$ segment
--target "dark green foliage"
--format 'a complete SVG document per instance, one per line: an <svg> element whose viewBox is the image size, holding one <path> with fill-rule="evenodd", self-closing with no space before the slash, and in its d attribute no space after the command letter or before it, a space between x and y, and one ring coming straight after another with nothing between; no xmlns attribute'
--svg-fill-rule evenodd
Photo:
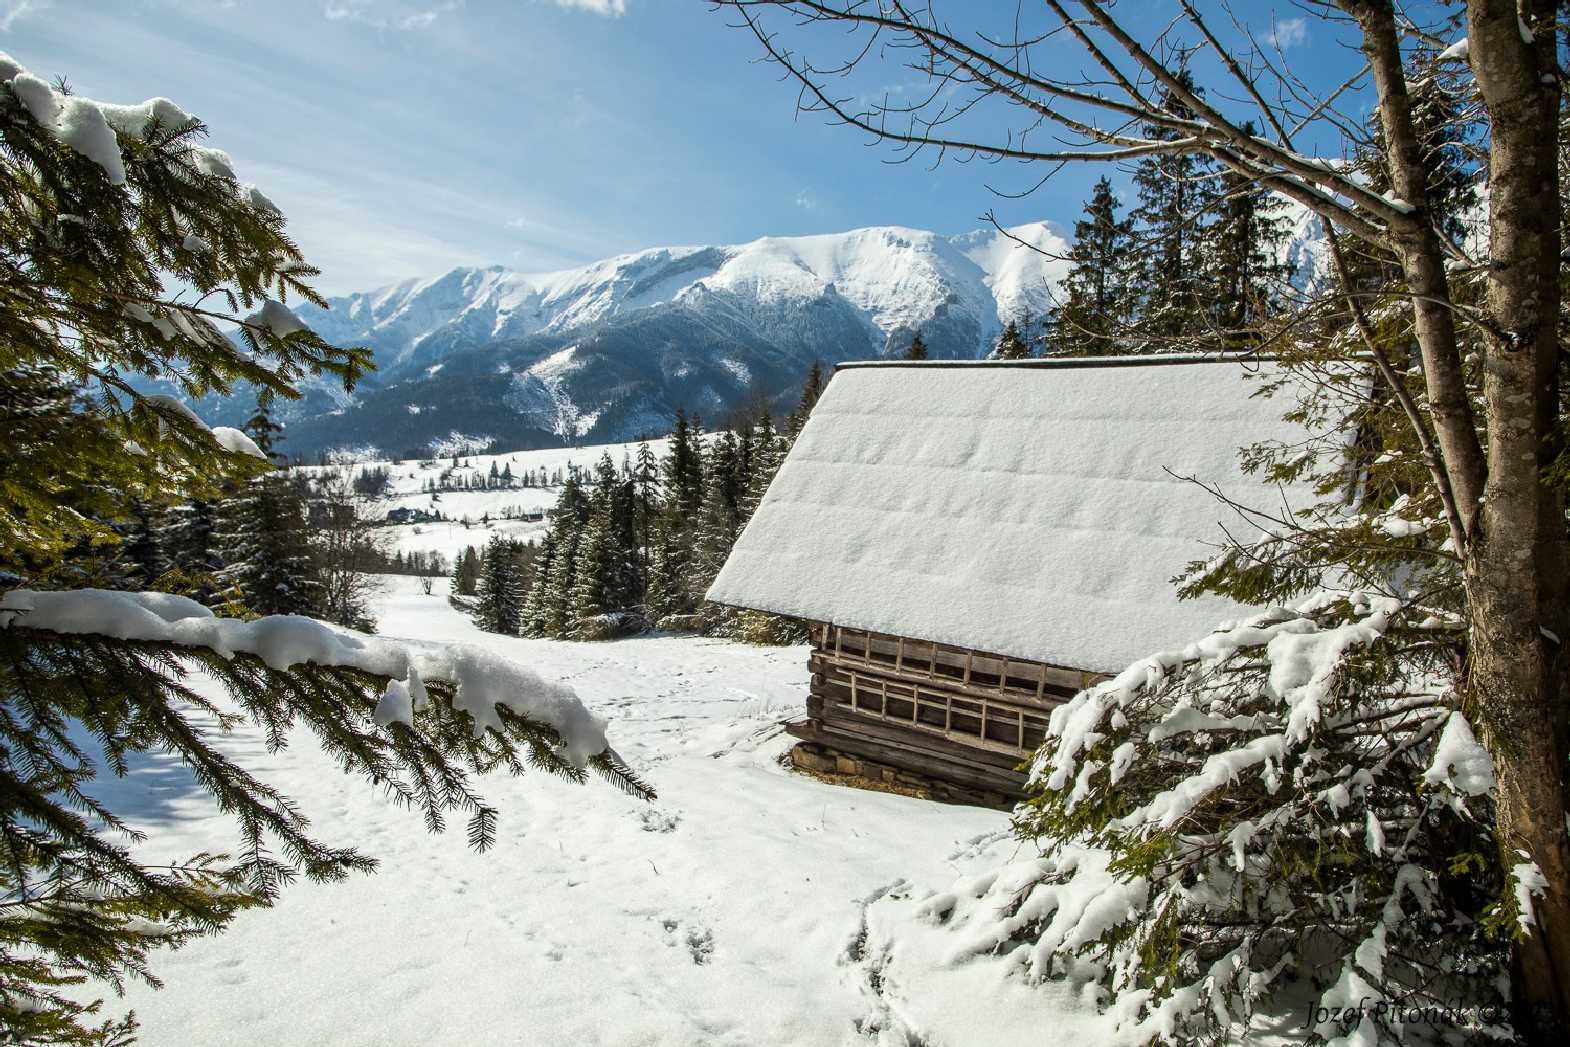
<svg viewBox="0 0 1570 1047"><path fill-rule="evenodd" d="M1282 300L1292 275L1290 265L1281 259L1289 231L1282 213L1287 205L1279 196L1230 171L1220 174L1221 195L1214 208L1214 220L1205 230L1203 278L1211 304L1209 322L1218 349L1238 351L1253 348L1267 341L1269 321L1283 313Z"/></svg>
<svg viewBox="0 0 1570 1047"><path fill-rule="evenodd" d="M556 567L558 536L554 527L542 539L525 598L521 621L521 633L530 636L546 636L546 600L548 581Z"/></svg>
<svg viewBox="0 0 1570 1047"><path fill-rule="evenodd" d="M166 512L159 540L172 569L179 571L188 581L189 589L185 594L211 606L220 584L217 576L224 562L218 544L219 517L217 503L206 499L196 499L187 503L174 506ZM168 590L164 582L153 587Z"/></svg>
<svg viewBox="0 0 1570 1047"><path fill-rule="evenodd" d="M695 423L690 424L683 410L677 409L670 451L660 470L667 495L677 512L690 519L695 517L702 504L704 489L701 436L701 428Z"/></svg>
<svg viewBox="0 0 1570 1047"><path fill-rule="evenodd" d="M485 631L507 635L519 635L523 625L526 588L518 543L497 535L491 539L479 568L479 576L475 590L476 600L473 613L476 624Z"/></svg>
<svg viewBox="0 0 1570 1047"><path fill-rule="evenodd" d="M589 495L570 479L551 515L551 522L522 613L524 630L532 636L602 638L640 617L653 626L679 618L672 627L703 630L762 643L797 643L804 634L798 623L757 613L747 614L705 603L703 597L787 453L793 437L780 434L766 403L758 400L753 419L735 419L736 432L725 431L704 443L680 412L668 455L658 462L645 446L618 471L606 454L598 463ZM801 401L803 414L815 403L822 386L821 368L813 368ZM699 500L695 511L688 508L695 495Z"/></svg>
<svg viewBox="0 0 1570 1047"><path fill-rule="evenodd" d="M704 502L695 527L692 590L700 594L706 591L721 569L740 530L743 497L747 478L739 455L737 442L728 431L712 440L706 451L704 463L706 482Z"/></svg>
<svg viewBox="0 0 1570 1047"><path fill-rule="evenodd" d="M560 637L568 633L575 624L572 617L573 597L577 579L577 563L583 528L589 517L590 503L576 479L569 475L556 504L549 513L550 526L546 536L540 563L531 586L528 617L533 631L540 635Z"/></svg>
<svg viewBox="0 0 1570 1047"><path fill-rule="evenodd" d="M233 592L248 610L257 615L284 614L322 615L326 609L326 593L318 564L314 558L304 496L294 480L284 471L275 471L249 481L238 493L220 503L217 534L224 551L224 567L217 573L225 592ZM283 433L262 403L246 427L247 433L265 454L274 455Z"/></svg>
<svg viewBox="0 0 1570 1047"><path fill-rule="evenodd" d="M0 689L7 697L0 720L4 750L29 759L0 761L0 794L8 798L0 835L7 900L0 922L0 1025L26 1042L98 1042L73 1027L93 1013L66 990L92 977L117 985L132 977L158 984L147 966L150 952L220 928L241 908L270 904L297 875L329 881L376 869L374 857L318 841L290 800L210 746L210 725L252 724L280 747L295 727L307 727L344 768L420 814L431 831L441 831L452 813L467 815L469 840L482 851L493 842L498 814L473 790L469 769L520 774L527 765L578 781L584 776L560 755L561 738L551 728L500 709L506 732L475 735L469 715L452 709L450 689L438 680L427 684L432 700L413 727L378 728L371 717L387 679L360 670L307 664L279 672L250 654L227 658L201 648L54 634L15 624L0 630ZM132 857L126 847L142 838L84 789L102 774L124 774L129 756L153 748L176 756L241 828L239 857L200 854L172 867L148 867ZM188 685L192 668L220 680L230 701L221 706ZM602 758L597 768L636 792L647 790ZM85 735L95 740L90 748L72 739Z"/></svg>
<svg viewBox="0 0 1570 1047"><path fill-rule="evenodd" d="M658 518L655 526L650 570L647 587L647 605L650 619L656 623L670 616L691 615L696 609L698 601L689 585L692 574L692 539L690 527L673 513L665 513Z"/></svg>
<svg viewBox="0 0 1570 1047"><path fill-rule="evenodd" d="M267 462L229 450L172 398L142 395L132 378L165 381L190 397L226 393L240 381L264 392L252 436L270 456L276 431L264 408L308 375L331 375L349 389L371 362L366 350L336 348L288 319L284 299L324 303L307 283L315 274L283 231L283 218L259 193L236 180L219 153L199 145L205 128L160 102L144 126L115 130L127 177L121 183L38 121L8 83L0 85L0 255L6 270L0 301L0 594L103 584L116 557L137 565L129 583L214 587L199 580L224 560L253 610L311 611L320 604L305 533L301 491ZM503 729L475 732L473 717L453 708L450 682L427 680L428 698L409 725L378 726L372 715L389 681L366 671L307 663L279 671L255 656L91 634L61 635L28 625L27 595L0 614L0 1039L8 1043L123 1044L135 1020L99 1021L95 991L136 979L153 982L152 953L221 928L242 908L267 904L297 875L326 881L375 868L374 858L311 836L307 816L271 785L225 757L216 735L249 724L276 749L298 728L309 729L345 770L414 809L437 831L455 811L467 815L470 842L482 850L494 840L497 815L470 785L473 773L532 766L578 780L585 775L564 760L555 730L497 707ZM91 785L144 753L172 757L240 832L238 856L200 854L161 868L142 863L129 848L142 837ZM648 795L606 752L590 765L626 789ZM191 683L198 669L226 692L218 702ZM236 324L234 341L214 324Z"/></svg>
<svg viewBox="0 0 1570 1047"><path fill-rule="evenodd" d="M1022 336L1017 321L1010 320L1005 327L993 352L994 358L1000 360L1020 360L1029 358L1031 354L1030 347Z"/></svg>
<svg viewBox="0 0 1570 1047"><path fill-rule="evenodd" d="M463 553L459 556L454 566L452 582L452 593L461 596L475 596L481 573L481 558L474 546L466 546Z"/></svg>
<svg viewBox="0 0 1570 1047"><path fill-rule="evenodd" d="M905 360L914 361L925 360L929 358L928 348L919 329L906 350L904 356Z"/></svg>
<svg viewBox="0 0 1570 1047"><path fill-rule="evenodd" d="M649 567L649 553L652 543L653 528L658 505L660 466L646 442L640 444L632 478L634 489L634 529L637 536L639 551L639 566L646 580Z"/></svg>
<svg viewBox="0 0 1570 1047"><path fill-rule="evenodd" d="M596 616L632 607L642 599L644 584L639 547L638 502L631 477L618 474L607 452L596 466L594 484L579 546L570 610L573 626Z"/></svg>
<svg viewBox="0 0 1570 1047"><path fill-rule="evenodd" d="M822 362L815 360L804 383L803 389L796 407L787 420L784 437L792 442L802 429L821 395L825 386Z"/></svg>
<svg viewBox="0 0 1570 1047"><path fill-rule="evenodd" d="M218 575L226 587L234 587L248 610L260 615L279 614L322 615L326 606L323 585L313 558L304 500L285 473L274 473L253 481L243 492L223 502L218 535L228 551L227 564Z"/></svg>
<svg viewBox="0 0 1570 1047"><path fill-rule="evenodd" d="M164 553L160 535L160 514L151 505L135 499L129 507L129 518L119 526L121 533L120 554L118 558L121 587L133 590L152 588L157 579L169 569L170 562Z"/></svg>
<svg viewBox="0 0 1570 1047"><path fill-rule="evenodd" d="M1126 353L1243 350L1259 347L1281 333L1272 324L1284 311L1291 269L1282 256L1289 231L1282 216L1286 202L1260 185L1191 155L1161 154L1141 160L1134 173L1140 204L1129 217L1120 219L1111 183L1104 177L1096 184L1070 249L1071 267L1060 289L1061 299L1048 318L1048 355L1113 355ZM1170 138L1172 131L1146 126L1145 133L1161 141ZM1170 97L1166 106L1181 117L1187 109Z"/></svg>
<svg viewBox="0 0 1570 1047"><path fill-rule="evenodd" d="M1136 285L1137 257L1134 246L1132 218L1119 219L1111 183L1104 177L1099 180L1085 209L1086 217L1076 223L1074 240L1070 250L1071 267L1060 289L1062 299L1049 318L1050 341L1047 351L1049 355L1105 355L1115 353L1124 340L1138 301Z"/></svg>
<svg viewBox="0 0 1570 1047"><path fill-rule="evenodd" d="M1143 292L1136 324L1143 351L1171 351L1191 348L1187 341L1206 332L1205 290L1203 279L1203 237L1200 225L1211 206L1216 189L1214 183L1214 162L1203 156L1183 152L1156 153L1137 162L1134 175L1139 201L1132 215L1139 231L1140 282ZM1162 109L1184 120L1194 115L1174 94L1163 90ZM1167 142L1180 136L1177 131L1149 123L1141 128L1143 137ZM1192 78L1184 72L1185 85L1192 88Z"/></svg>

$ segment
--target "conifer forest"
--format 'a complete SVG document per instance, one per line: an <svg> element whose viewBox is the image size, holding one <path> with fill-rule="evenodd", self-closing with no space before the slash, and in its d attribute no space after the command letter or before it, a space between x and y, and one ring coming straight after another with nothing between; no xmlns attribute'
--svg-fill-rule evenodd
<svg viewBox="0 0 1570 1047"><path fill-rule="evenodd" d="M1570 5L1552 0L925 0L226 0L0 0L0 1045L797 1045L823 1047L1562 1045L1570 1033L1570 112Z"/></svg>

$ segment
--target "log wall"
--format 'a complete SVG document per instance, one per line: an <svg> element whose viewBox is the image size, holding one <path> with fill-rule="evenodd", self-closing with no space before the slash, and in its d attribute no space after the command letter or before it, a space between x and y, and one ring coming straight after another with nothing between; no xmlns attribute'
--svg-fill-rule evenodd
<svg viewBox="0 0 1570 1047"><path fill-rule="evenodd" d="M807 721L792 725L792 734L822 749L848 753L936 780L1013 799L1023 796L1025 773L1020 767L1041 743L1052 708L1103 677L1074 669L827 624L812 625L811 682Z"/></svg>

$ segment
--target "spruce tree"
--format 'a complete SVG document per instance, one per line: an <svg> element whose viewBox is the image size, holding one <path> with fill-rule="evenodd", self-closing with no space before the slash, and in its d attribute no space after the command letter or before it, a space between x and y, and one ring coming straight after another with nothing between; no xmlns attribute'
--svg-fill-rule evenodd
<svg viewBox="0 0 1570 1047"><path fill-rule="evenodd" d="M689 615L695 612L696 604L691 587L692 573L692 531L675 512L667 511L657 518L654 530L646 602L650 618L656 624L670 616Z"/></svg>
<svg viewBox="0 0 1570 1047"><path fill-rule="evenodd" d="M170 568L170 561L164 552L161 534L162 529L162 514L154 507L141 500L132 500L128 518L122 525L121 555L118 560L120 587L135 590L152 589L157 581Z"/></svg>
<svg viewBox="0 0 1570 1047"><path fill-rule="evenodd" d="M677 512L689 520L695 520L702 504L704 491L703 450L700 427L690 422L684 410L677 408L669 453L662 463L662 474L668 496Z"/></svg>
<svg viewBox="0 0 1570 1047"><path fill-rule="evenodd" d="M196 499L174 506L167 513L160 539L172 568L184 576L186 588L184 593L211 607L220 587L217 575L222 565L222 556L218 545L219 505L213 499Z"/></svg>
<svg viewBox="0 0 1570 1047"><path fill-rule="evenodd" d="M789 442L776 432L771 414L765 405L752 429L752 463L740 498L738 525L744 528L756 509L785 456Z"/></svg>
<svg viewBox="0 0 1570 1047"><path fill-rule="evenodd" d="M536 637L545 635L545 599L547 583L555 564L557 538L548 531L541 541L538 553L532 566L521 617L520 630L522 634Z"/></svg>
<svg viewBox="0 0 1570 1047"><path fill-rule="evenodd" d="M541 635L557 638L567 635L576 624L573 615L573 598L577 580L578 559L584 527L589 516L589 500L584 494L574 472L570 472L565 480L557 502L549 512L550 525L546 540L553 546L549 570L538 572L534 585L540 589L538 609L538 628Z"/></svg>
<svg viewBox="0 0 1570 1047"><path fill-rule="evenodd" d="M786 435L789 440L793 441L806 422L822 393L825 386L822 361L815 359L809 371L796 407L787 420Z"/></svg>
<svg viewBox="0 0 1570 1047"><path fill-rule="evenodd" d="M695 529L688 589L700 601L724 564L738 534L744 486L740 473L736 440L726 431L709 444L705 458L705 499ZM711 629L723 626L726 612L710 605L703 605Z"/></svg>
<svg viewBox="0 0 1570 1047"><path fill-rule="evenodd" d="M321 615L326 611L326 596L320 571L311 551L311 534L303 495L287 473L280 469L252 480L240 494L223 502L218 533L228 561L218 574L227 587L234 587L247 610L258 615L286 614ZM276 446L282 439L282 428L272 421L266 403L261 403L245 429L257 447L279 459Z"/></svg>
<svg viewBox="0 0 1570 1047"><path fill-rule="evenodd" d="M633 471L634 497L634 529L637 536L638 561L646 588L655 515L658 505L660 471L658 462L646 441L640 443Z"/></svg>
<svg viewBox="0 0 1570 1047"><path fill-rule="evenodd" d="M1191 348L1191 340L1208 331L1203 272L1203 224L1217 194L1214 162L1205 157L1187 152L1166 152L1143 157L1136 165L1134 175L1139 202L1133 213L1142 261L1140 276L1143 293L1137 318L1139 352L1182 351ZM1161 110L1179 119L1192 119L1194 113L1172 91L1162 91ZM1157 141L1171 141L1181 136L1176 130L1154 124L1144 124L1141 135ZM1192 77L1186 71L1180 75L1186 86L1192 88Z"/></svg>
<svg viewBox="0 0 1570 1047"><path fill-rule="evenodd" d="M1213 224L1206 230L1201 281L1210 304L1210 326L1214 329L1215 347L1225 350L1243 350L1258 345L1268 336L1263 325L1278 312L1292 269L1283 257L1287 234L1284 199L1255 182L1233 172L1223 172L1220 177L1222 192Z"/></svg>
<svg viewBox="0 0 1570 1047"><path fill-rule="evenodd" d="M1020 360L1029 358L1031 354L1030 347L1021 334L1017 322L1011 319L1005 327L993 352L993 358L1000 360Z"/></svg>
<svg viewBox="0 0 1570 1047"><path fill-rule="evenodd" d="M631 606L642 594L643 584L637 565L638 556L635 523L635 502L629 468L626 477L617 473L607 451L597 463L593 492L590 498L587 518L583 526L571 597L571 619L576 623Z"/></svg>
<svg viewBox="0 0 1570 1047"><path fill-rule="evenodd" d="M904 353L904 359L911 361L921 361L929 358L928 349L920 331L918 330Z"/></svg>
<svg viewBox="0 0 1570 1047"><path fill-rule="evenodd" d="M473 545L465 547L464 551L455 560L452 583L452 593L461 596L476 596L479 579L481 562L479 553Z"/></svg>
<svg viewBox="0 0 1570 1047"><path fill-rule="evenodd" d="M1074 239L1069 252L1071 266L1059 290L1061 299L1048 316L1048 355L1107 355L1122 351L1138 298L1136 287L1137 258L1133 238L1133 219L1117 217L1117 202L1110 182L1104 177L1097 181L1082 220L1076 221Z"/></svg>
<svg viewBox="0 0 1570 1047"><path fill-rule="evenodd" d="M234 765L213 736L245 724L282 746L298 727L310 728L346 772L399 796L435 831L463 811L476 848L495 840L497 813L473 790L471 775L485 767L532 765L581 781L586 767L564 755L570 724L549 711L571 696L509 664L470 655L471 677L392 642L346 636L319 623L214 621L200 605L169 594L86 592L68 562L74 550L118 548L115 526L130 498L158 507L217 497L267 470L236 430L210 430L174 396L145 394L130 375L167 383L190 401L243 384L288 398L307 375L339 381L347 392L370 364L370 351L332 347L298 320L283 301L294 298L325 306L278 210L257 190L236 180L226 155L201 143L205 128L166 99L115 107L61 92L0 57L0 252L8 271L0 301L0 751L0 1040L31 1044L126 1043L135 1019L104 1019L94 995L134 978L154 984L153 953L222 929L242 909L268 905L297 874L325 882L374 868L373 857L316 838L306 815L259 772ZM154 866L134 846L140 835L99 781L153 752L194 770L190 784L238 829L237 855L162 856ZM588 763L634 791L642 788L603 751ZM519 685L507 692L486 690L487 667Z"/></svg>
<svg viewBox="0 0 1570 1047"><path fill-rule="evenodd" d="M620 600L616 590L617 561L618 553L612 530L609 503L600 503L594 507L581 532L570 596L569 618L573 629L593 618L618 609Z"/></svg>
<svg viewBox="0 0 1570 1047"><path fill-rule="evenodd" d="M476 624L485 631L507 635L520 635L526 594L516 543L498 534L488 544L476 589L476 602L473 614Z"/></svg>

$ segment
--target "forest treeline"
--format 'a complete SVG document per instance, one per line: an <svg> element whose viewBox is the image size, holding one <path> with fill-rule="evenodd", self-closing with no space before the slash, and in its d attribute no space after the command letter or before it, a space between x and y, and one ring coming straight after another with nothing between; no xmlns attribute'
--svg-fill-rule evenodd
<svg viewBox="0 0 1570 1047"><path fill-rule="evenodd" d="M705 434L700 417L678 410L667 452L658 458L645 443L618 467L607 451L587 477L570 471L550 512L546 533L537 544L496 536L482 549L468 547L454 566L452 592L483 629L500 634L599 640L652 627L730 636L762 643L790 643L805 635L800 623L768 614L713 605L703 599L823 390L824 372L816 362L809 372L796 407L780 426L763 399L719 433Z"/></svg>

